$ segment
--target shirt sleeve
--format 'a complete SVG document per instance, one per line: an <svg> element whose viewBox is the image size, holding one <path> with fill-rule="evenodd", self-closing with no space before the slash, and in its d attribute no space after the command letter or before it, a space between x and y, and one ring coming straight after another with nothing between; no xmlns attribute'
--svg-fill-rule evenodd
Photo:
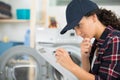
<svg viewBox="0 0 120 80"><path fill-rule="evenodd" d="M115 37L111 39L107 45L105 49L105 51L103 55L99 71L97 72L100 72L96 75L95 76L95 80L120 80L120 38L119 37Z"/></svg>

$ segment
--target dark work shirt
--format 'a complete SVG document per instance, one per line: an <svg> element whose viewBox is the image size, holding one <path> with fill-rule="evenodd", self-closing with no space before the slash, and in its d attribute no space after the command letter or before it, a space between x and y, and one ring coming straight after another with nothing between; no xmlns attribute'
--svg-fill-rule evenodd
<svg viewBox="0 0 120 80"><path fill-rule="evenodd" d="M97 53L96 54L96 59L94 63L94 65L92 69L91 71L90 69L90 73L94 74L95 76L95 80L120 80L120 31L116 30L111 27L107 27L102 34L99 40L95 40L93 44L92 49L90 55L90 65L92 62L93 58L96 48L98 49Z"/></svg>

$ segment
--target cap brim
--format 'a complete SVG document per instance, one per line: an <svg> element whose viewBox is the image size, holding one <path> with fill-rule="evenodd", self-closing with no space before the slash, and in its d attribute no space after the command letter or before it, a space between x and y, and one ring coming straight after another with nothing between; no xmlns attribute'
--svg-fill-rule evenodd
<svg viewBox="0 0 120 80"><path fill-rule="evenodd" d="M78 24L81 19L82 18L79 18L77 19L70 24L66 25L62 30L60 33L60 34L64 34L65 33L69 30L74 29L74 27Z"/></svg>

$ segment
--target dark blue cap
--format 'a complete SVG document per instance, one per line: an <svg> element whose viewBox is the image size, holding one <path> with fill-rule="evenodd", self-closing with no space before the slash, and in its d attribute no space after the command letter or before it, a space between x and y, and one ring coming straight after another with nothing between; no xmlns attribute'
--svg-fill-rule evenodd
<svg viewBox="0 0 120 80"><path fill-rule="evenodd" d="M72 0L68 5L66 11L66 16L67 24L60 33L63 34L69 30L74 28L79 22L82 18L84 16L88 13L96 9L98 9L98 8L97 4L89 0Z"/></svg>

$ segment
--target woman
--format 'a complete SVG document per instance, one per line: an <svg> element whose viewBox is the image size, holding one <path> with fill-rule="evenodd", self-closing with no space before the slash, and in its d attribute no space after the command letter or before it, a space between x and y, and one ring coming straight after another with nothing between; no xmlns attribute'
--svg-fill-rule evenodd
<svg viewBox="0 0 120 80"><path fill-rule="evenodd" d="M120 23L120 19L118 19L114 13L109 10L103 9L99 9L97 5L93 2L89 0L72 0L68 6L67 7L66 13L67 25L61 32L61 34L63 34L67 31L71 29L73 29L75 30L77 35L83 37L83 40L81 44L80 45L81 49L81 53L82 59L81 58L82 64L82 66L80 67L72 61L68 53L65 49L61 48L57 49L56 52L56 56L57 62L63 66L65 68L72 72L78 79L83 80L120 80L120 68L119 70L120 62ZM91 38L95 38L95 40L93 44L90 43Z"/></svg>

